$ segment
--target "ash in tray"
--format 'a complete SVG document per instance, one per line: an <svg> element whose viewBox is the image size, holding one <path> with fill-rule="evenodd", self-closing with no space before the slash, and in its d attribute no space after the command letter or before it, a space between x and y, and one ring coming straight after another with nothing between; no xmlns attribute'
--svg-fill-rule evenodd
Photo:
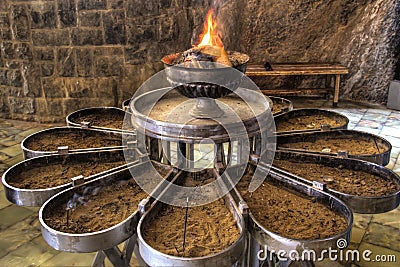
<svg viewBox="0 0 400 267"><path fill-rule="evenodd" d="M183 64L188 67L196 67L196 63L200 61L210 62L214 62L229 66L235 67L243 64L248 61L248 55L237 52L231 51L226 52L221 48L213 46L201 46L195 47L180 53L175 54L175 58L172 58L170 62L166 62L167 64L172 65Z"/></svg>

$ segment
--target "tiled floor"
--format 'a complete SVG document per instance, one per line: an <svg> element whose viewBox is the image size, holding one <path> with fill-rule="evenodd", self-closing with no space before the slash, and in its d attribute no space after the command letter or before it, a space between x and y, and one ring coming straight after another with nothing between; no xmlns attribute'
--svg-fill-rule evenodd
<svg viewBox="0 0 400 267"><path fill-rule="evenodd" d="M47 245L41 236L39 223L37 217L38 208L30 208L13 205L6 200L3 188L0 188L0 266L90 266L95 254L91 253L83 254L75 254L56 251ZM340 102L339 108L332 109L329 101L314 99L294 99L294 107L311 107L331 109L346 115L350 119L349 129L359 130L380 135L390 141L393 147L390 162L387 167L400 174L400 112L387 109L383 107L371 106L353 103ZM396 255L397 263L368 262L362 261L356 263L351 266L397 266L400 261L400 207L393 211L375 215L366 215L356 214L352 234L350 248L364 251L368 249L372 251L371 259L375 255ZM14 164L22 160L22 152L19 144L22 139L33 132L50 127L42 124L7 120L0 120L0 174ZM338 263L325 262L315 264L318 266L342 266Z"/></svg>

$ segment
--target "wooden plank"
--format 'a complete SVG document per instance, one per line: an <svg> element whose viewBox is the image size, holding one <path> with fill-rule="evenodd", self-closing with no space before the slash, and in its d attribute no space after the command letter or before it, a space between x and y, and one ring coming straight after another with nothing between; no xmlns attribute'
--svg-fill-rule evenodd
<svg viewBox="0 0 400 267"><path fill-rule="evenodd" d="M262 93L266 95L287 95L285 96L292 95L310 95L308 94L317 95L325 95L333 92L333 88L303 88L299 89L267 89L261 90Z"/></svg>
<svg viewBox="0 0 400 267"><path fill-rule="evenodd" d="M247 68L246 75L251 76L270 76L293 75L321 75L326 74L331 75L344 74L348 74L348 69L342 65L324 64L274 64L272 65L273 71L266 71L262 65L249 65Z"/></svg>

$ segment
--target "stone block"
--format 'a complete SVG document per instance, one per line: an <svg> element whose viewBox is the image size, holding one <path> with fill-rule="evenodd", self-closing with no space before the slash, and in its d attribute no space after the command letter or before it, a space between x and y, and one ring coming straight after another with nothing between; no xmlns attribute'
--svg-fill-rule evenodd
<svg viewBox="0 0 400 267"><path fill-rule="evenodd" d="M12 39L12 33L10 28L8 27L6 28L0 28L1 40L6 41L11 41Z"/></svg>
<svg viewBox="0 0 400 267"><path fill-rule="evenodd" d="M106 44L125 44L126 40L125 33L125 15L123 11L108 11L110 12L103 13L103 21L105 40Z"/></svg>
<svg viewBox="0 0 400 267"><path fill-rule="evenodd" d="M58 29L56 30L32 30L32 40L34 45L37 46L58 46L69 45L70 43L70 37L69 30L67 29Z"/></svg>
<svg viewBox="0 0 400 267"><path fill-rule="evenodd" d="M93 63L93 56L92 49L83 48L81 49L76 49L77 63L77 71L78 77L88 77L93 75L92 69Z"/></svg>
<svg viewBox="0 0 400 267"><path fill-rule="evenodd" d="M52 116L62 116L64 115L63 110L63 100L61 99L53 98L49 99L41 98L36 98L35 100L36 114L41 117Z"/></svg>
<svg viewBox="0 0 400 267"><path fill-rule="evenodd" d="M102 31L99 29L86 29L76 28L72 30L72 35L71 39L73 45L81 46L88 45L99 45L103 44L103 38Z"/></svg>
<svg viewBox="0 0 400 267"><path fill-rule="evenodd" d="M124 58L120 57L111 57L109 66L110 72L112 76L124 76Z"/></svg>
<svg viewBox="0 0 400 267"><path fill-rule="evenodd" d="M127 17L131 17L133 18L139 16L155 16L159 15L159 5L158 1L138 0L134 0L130 1L127 1L126 11Z"/></svg>
<svg viewBox="0 0 400 267"><path fill-rule="evenodd" d="M7 76L8 84L15 87L21 87L22 85L22 78L21 71L17 69L13 70L8 70L7 72Z"/></svg>
<svg viewBox="0 0 400 267"><path fill-rule="evenodd" d="M31 27L32 28L38 29L49 28L56 28L57 26L57 19L56 14L55 7L54 3L45 3L42 2L38 3L32 3L30 7Z"/></svg>
<svg viewBox="0 0 400 267"><path fill-rule="evenodd" d="M30 31L27 6L23 5L12 5L11 8L11 14L13 21L12 27L15 40L22 41L29 41L30 39Z"/></svg>
<svg viewBox="0 0 400 267"><path fill-rule="evenodd" d="M57 51L57 72L59 76L66 77L74 77L75 75L75 61L74 50L71 48L59 48Z"/></svg>
<svg viewBox="0 0 400 267"><path fill-rule="evenodd" d="M54 78L51 77L47 78L43 78L43 91L46 98L62 98L66 97L66 91L69 89L66 89L66 79L60 78Z"/></svg>
<svg viewBox="0 0 400 267"><path fill-rule="evenodd" d="M32 60L33 57L32 52L31 45L28 43L17 43L14 45L15 55L17 59L28 60Z"/></svg>
<svg viewBox="0 0 400 267"><path fill-rule="evenodd" d="M10 26L10 22L8 14L8 12L0 12L0 25L3 27L8 27Z"/></svg>
<svg viewBox="0 0 400 267"><path fill-rule="evenodd" d="M68 91L68 96L71 98L91 98L95 97L95 93L94 92L96 89L97 85L97 81L94 79L88 79L80 78L78 79L74 79L72 82L71 86L66 87Z"/></svg>
<svg viewBox="0 0 400 267"><path fill-rule="evenodd" d="M40 78L41 76L41 72L40 65L36 63L31 62L27 63L24 62L21 68L21 72L24 81L23 90L25 96L34 97L41 97L42 95L42 83Z"/></svg>
<svg viewBox="0 0 400 267"><path fill-rule="evenodd" d="M79 22L80 26L89 27L97 27L101 25L101 13L97 11L82 11L80 12L79 13Z"/></svg>
<svg viewBox="0 0 400 267"><path fill-rule="evenodd" d="M130 44L135 44L145 42L150 42L156 40L157 36L157 25L138 25L128 24L127 27L127 43Z"/></svg>
<svg viewBox="0 0 400 267"><path fill-rule="evenodd" d="M108 0L108 4L110 9L120 9L124 7L124 1L122 0Z"/></svg>
<svg viewBox="0 0 400 267"><path fill-rule="evenodd" d="M14 51L14 47L13 43L9 42L1 42L0 46L1 50L1 54L4 59L13 59L15 58Z"/></svg>
<svg viewBox="0 0 400 267"><path fill-rule="evenodd" d="M41 66L41 75L44 77L52 76L54 72L54 69L55 67L53 63L43 63L39 66Z"/></svg>
<svg viewBox="0 0 400 267"><path fill-rule="evenodd" d="M110 58L108 57L96 57L94 60L94 75L97 77L106 77L111 76L111 72L109 67L110 63Z"/></svg>
<svg viewBox="0 0 400 267"><path fill-rule="evenodd" d="M58 6L58 15L60 19L60 23L62 27L72 27L77 25L77 15L76 4L76 0L57 0Z"/></svg>
<svg viewBox="0 0 400 267"><path fill-rule="evenodd" d="M78 9L81 10L87 10L98 9L96 10L102 9L106 9L107 5L107 4L106 0L77 0L78 2Z"/></svg>
<svg viewBox="0 0 400 267"><path fill-rule="evenodd" d="M146 48L137 49L133 47L126 47L125 50L125 59L127 63L135 65L142 64L146 62L147 60L147 56L148 52Z"/></svg>
<svg viewBox="0 0 400 267"><path fill-rule="evenodd" d="M34 60L45 61L49 61L54 60L54 52L53 48L44 48L34 47L33 54L33 56Z"/></svg>
<svg viewBox="0 0 400 267"><path fill-rule="evenodd" d="M34 103L34 98L28 98L14 97L10 97L8 98L8 102L10 109L10 110L13 113L24 114L34 114L35 110Z"/></svg>

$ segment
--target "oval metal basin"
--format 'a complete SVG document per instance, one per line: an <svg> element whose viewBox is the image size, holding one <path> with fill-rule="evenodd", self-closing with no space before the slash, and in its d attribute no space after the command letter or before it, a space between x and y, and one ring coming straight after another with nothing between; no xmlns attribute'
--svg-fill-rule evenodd
<svg viewBox="0 0 400 267"><path fill-rule="evenodd" d="M126 183L126 181L133 180L131 173L129 169L131 168L135 175L158 175L155 171L149 172L151 168L149 164L158 164L153 162L147 161L109 174L75 187L70 188L55 195L44 204L39 211L39 219L41 226L42 235L46 242L52 247L57 250L69 252L75 252L82 253L93 252L110 248L115 246L121 243L136 233L137 224L141 215L138 208L135 211L122 221L108 228L97 231L91 231L80 233L71 233L59 231L51 227L46 222L53 211L60 207L67 207L67 204L74 199L74 195L77 194L84 196L86 192L94 191L94 189L99 188L98 193L100 195L103 189L114 185L117 183ZM164 178L168 178L173 175L173 171L171 167L160 164L164 168L170 168L170 170ZM146 203L150 203L154 200L145 194ZM84 204L77 202L77 207ZM139 207L140 200L135 204ZM117 216L122 214L114 214ZM125 203L119 203L122 205Z"/></svg>
<svg viewBox="0 0 400 267"><path fill-rule="evenodd" d="M381 165L387 165L389 162L392 145L385 139L376 135L359 131L351 130L331 130L333 131L319 132L303 133L279 135L277 137L277 148L280 150L323 155L347 157L364 160ZM346 153L344 145L335 151L331 151L323 149L321 150L312 149L313 144L317 142L321 144L329 145L325 140L334 140L340 145L345 142L351 142L355 144L359 141L363 142L372 148L376 149L376 153L366 154L368 153L353 153L349 151ZM308 142L307 147L306 147L301 143ZM348 149L352 148L350 144L347 148ZM338 150L344 150L341 152Z"/></svg>
<svg viewBox="0 0 400 267"><path fill-rule="evenodd" d="M295 109L282 114L275 117L275 122L277 134L284 134L297 133L319 131L347 129L349 119L345 116L339 113L331 111L320 109ZM324 124L318 123L314 125L311 124L307 125L298 125L296 126L292 123L300 123L296 120L309 119L325 119L331 121L331 124L323 123ZM289 125L293 125L293 130L289 130L285 131L279 127L288 127Z"/></svg>
<svg viewBox="0 0 400 267"><path fill-rule="evenodd" d="M6 198L13 203L22 206L40 206L51 197L57 193L71 187L73 183L73 179L78 175L68 177L68 182L53 187L43 188L23 188L15 186L15 180L20 180L33 179L24 173L38 169L43 172L52 173L54 168L63 167L68 168L70 167L75 168L80 163L94 163L98 162L105 163L113 163L123 161L123 163L119 166L110 167L109 169L81 178L84 182L92 180L98 177L125 167L127 166L122 148L119 150L101 151L95 152L75 153L64 155L50 155L32 158L23 161L9 168L2 176L2 180L5 190ZM128 162L133 162L138 159L133 159Z"/></svg>
<svg viewBox="0 0 400 267"><path fill-rule="evenodd" d="M130 113L126 112L120 108L112 107L94 107L92 108L87 108L78 110L71 113L66 117L66 121L69 126L82 127L89 127L89 128L106 130L119 131L135 132L134 128L130 126Z"/></svg>
<svg viewBox="0 0 400 267"><path fill-rule="evenodd" d="M354 212L372 214L387 212L392 210L398 207L400 202L400 177L392 171L380 165L365 161L354 159L347 159L334 157L315 155L310 155L292 152L277 151L275 154L275 159L290 160L289 164L293 162L304 163L311 163L315 164L315 171L319 173L324 166L337 168L337 173L344 169L355 171L364 171L374 175L379 179L384 180L389 180L397 184L398 188L396 192L387 195L375 196L363 196L344 193L329 187L329 185L323 181L318 182L326 184L326 192L333 194L345 202ZM289 172L276 167L272 167L272 171L285 175L309 185L313 185L313 180L306 176L299 176L294 173ZM337 167L341 165L341 170ZM366 183L365 187L369 187Z"/></svg>
<svg viewBox="0 0 400 267"><path fill-rule="evenodd" d="M58 154L64 154L76 152L83 152L98 151L120 149L124 148L122 140L124 135L124 141L127 142L136 140L136 134L124 133L116 131L110 131L94 129L86 129L75 127L55 127L34 133L25 138L20 144L26 159L45 155ZM36 143L41 142L45 143L46 146L51 144L52 140L57 140L59 139L63 139L62 146L55 146L48 150L36 150ZM87 140L92 139L100 143L93 147ZM68 141L65 138L69 136L72 138Z"/></svg>

